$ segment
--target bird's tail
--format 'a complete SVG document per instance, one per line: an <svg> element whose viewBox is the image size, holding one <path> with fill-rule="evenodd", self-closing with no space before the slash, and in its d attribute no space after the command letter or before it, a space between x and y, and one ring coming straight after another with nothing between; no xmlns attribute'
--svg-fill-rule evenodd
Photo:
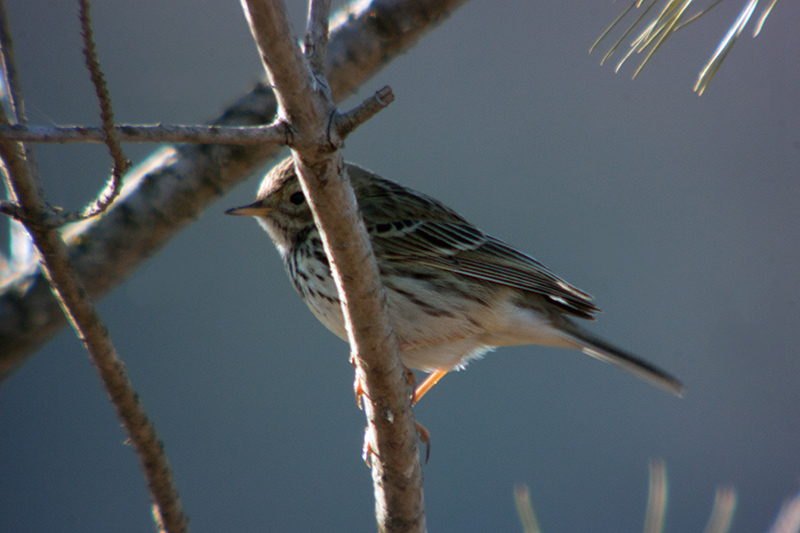
<svg viewBox="0 0 800 533"><path fill-rule="evenodd" d="M677 379L663 370L632 354L614 346L580 327L565 318L559 325L558 332L564 339L576 345L582 352L595 358L618 367L631 373L639 378L673 394L679 397L683 397L685 390L684 385Z"/></svg>

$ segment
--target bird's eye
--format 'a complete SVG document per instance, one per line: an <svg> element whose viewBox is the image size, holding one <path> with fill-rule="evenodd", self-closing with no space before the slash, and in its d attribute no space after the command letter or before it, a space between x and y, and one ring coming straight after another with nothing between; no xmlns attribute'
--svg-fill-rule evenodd
<svg viewBox="0 0 800 533"><path fill-rule="evenodd" d="M300 205L305 201L304 196L302 192L299 191L294 193L289 197L290 202L295 205Z"/></svg>

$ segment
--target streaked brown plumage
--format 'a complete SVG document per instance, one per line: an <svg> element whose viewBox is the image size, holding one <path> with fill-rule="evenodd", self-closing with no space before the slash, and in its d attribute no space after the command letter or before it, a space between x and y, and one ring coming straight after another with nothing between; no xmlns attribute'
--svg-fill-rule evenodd
<svg viewBox="0 0 800 533"><path fill-rule="evenodd" d="M556 276L539 262L473 226L455 212L434 199L376 175L355 165L346 165L371 241L387 296L389 313L400 344L402 360L407 367L432 373L427 388L417 393L417 399L448 371L465 366L468 361L497 346L536 344L576 349L617 366L679 396L684 386L675 378L642 359L613 346L580 327L568 317L592 319L598 311L590 296ZM319 235L295 174L291 157L273 168L263 180L255 203L227 211L231 214L255 216L277 246L295 288L319 320L339 337L346 339L340 305Z"/></svg>

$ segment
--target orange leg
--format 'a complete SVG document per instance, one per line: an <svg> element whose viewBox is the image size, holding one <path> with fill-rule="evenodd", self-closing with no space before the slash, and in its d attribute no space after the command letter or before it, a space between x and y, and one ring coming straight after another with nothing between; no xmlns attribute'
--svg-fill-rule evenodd
<svg viewBox="0 0 800 533"><path fill-rule="evenodd" d="M415 387L417 382L417 378L413 371L407 367L403 366L403 369L405 374L407 386L411 388Z"/></svg>
<svg viewBox="0 0 800 533"><path fill-rule="evenodd" d="M362 396L366 396L366 392L364 386L363 381L357 371L354 380L354 390L356 402L359 409L363 410Z"/></svg>
<svg viewBox="0 0 800 533"><path fill-rule="evenodd" d="M373 448L371 443L369 434L369 430L367 429L364 434L364 440L362 450L362 458L368 468L372 468L372 462L373 456L377 457L377 454Z"/></svg>
<svg viewBox="0 0 800 533"><path fill-rule="evenodd" d="M411 404L414 405L442 378L446 375L448 371L437 370L431 373L425 379L415 390L411 399Z"/></svg>

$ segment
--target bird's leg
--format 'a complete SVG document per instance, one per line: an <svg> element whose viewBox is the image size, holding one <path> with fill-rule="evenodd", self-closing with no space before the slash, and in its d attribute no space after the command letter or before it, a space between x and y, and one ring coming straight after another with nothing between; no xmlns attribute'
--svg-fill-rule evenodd
<svg viewBox="0 0 800 533"><path fill-rule="evenodd" d="M352 354L350 360L350 361L354 368L355 372L354 382L353 386L355 395L356 402L359 409L363 410L362 397L366 395L366 390L364 386L363 378L358 370L355 358Z"/></svg>
<svg viewBox="0 0 800 533"><path fill-rule="evenodd" d="M412 395L411 404L414 405L443 377L447 374L448 371L438 370L429 374L423 382L417 387Z"/></svg>
<svg viewBox="0 0 800 533"><path fill-rule="evenodd" d="M363 384L363 380L357 373L354 379L354 390L356 402L359 409L363 410L362 397L366 395L366 393Z"/></svg>
<svg viewBox="0 0 800 533"><path fill-rule="evenodd" d="M419 422L415 422L416 429L419 435L419 439L426 447L425 464L427 464L429 459L430 453L430 432L423 426Z"/></svg>
<svg viewBox="0 0 800 533"><path fill-rule="evenodd" d="M378 457L377 453L372 445L372 440L370 436L369 428L366 428L364 434L364 440L362 450L362 458L368 468L372 467L373 456Z"/></svg>
<svg viewBox="0 0 800 533"><path fill-rule="evenodd" d="M407 386L412 389L416 387L417 382L417 378L415 373L410 369L404 365L403 367L405 374Z"/></svg>

